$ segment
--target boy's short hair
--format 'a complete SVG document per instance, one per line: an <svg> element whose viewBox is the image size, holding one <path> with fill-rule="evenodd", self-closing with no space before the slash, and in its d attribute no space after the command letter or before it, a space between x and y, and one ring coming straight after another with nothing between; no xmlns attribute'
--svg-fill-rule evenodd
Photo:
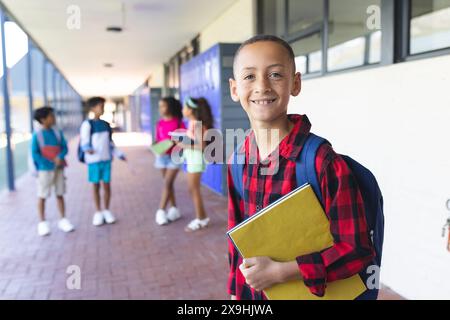
<svg viewBox="0 0 450 320"><path fill-rule="evenodd" d="M106 101L105 98L101 97L93 97L87 100L87 105L89 109L90 109L98 105L102 104L104 105Z"/></svg>
<svg viewBox="0 0 450 320"><path fill-rule="evenodd" d="M296 68L295 61L295 55L293 50L289 43L282 39L276 36L272 35L266 35L262 34L264 35L257 35L243 42L237 50L234 57L233 68L234 70L234 65L241 50L245 47L252 44L259 42L274 42L284 47L287 51L290 59L292 63L294 72L295 72Z"/></svg>
<svg viewBox="0 0 450 320"><path fill-rule="evenodd" d="M42 120L48 117L49 115L54 113L54 109L52 107L46 106L44 106L39 108L34 111L34 117L33 117L37 122L42 123Z"/></svg>

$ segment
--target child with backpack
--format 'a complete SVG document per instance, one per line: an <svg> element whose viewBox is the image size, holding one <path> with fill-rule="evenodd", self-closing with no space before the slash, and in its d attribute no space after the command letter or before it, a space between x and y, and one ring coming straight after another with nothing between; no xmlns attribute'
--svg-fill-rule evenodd
<svg viewBox="0 0 450 320"><path fill-rule="evenodd" d="M186 132L187 138L180 143L176 143L183 149L183 157L186 163L186 170L188 174L188 185L190 194L194 204L196 214L196 218L191 221L185 228L185 232L194 232L207 227L210 220L205 211L201 194L201 177L206 168L206 163L204 157L203 151L206 147L206 143L204 138L206 131L213 128L213 118L210 106L205 98L192 98L188 97L183 108L183 116L189 120L188 128Z"/></svg>
<svg viewBox="0 0 450 320"><path fill-rule="evenodd" d="M266 299L263 290L276 284L295 279L302 279L312 294L321 297L325 295L327 283L350 277L359 273L368 288L359 299L376 299L378 291L368 287L366 270L369 265L380 265L383 226L382 199L376 181L369 171L349 158L336 154L328 142L310 133L311 125L306 115L288 115L287 110L290 96L297 96L301 90L301 75L295 70L295 56L289 44L278 37L261 35L245 41L238 50L234 59L234 78L229 80L232 100L241 103L249 118L252 130L235 151L228 166L228 192L229 206L228 229L232 228L291 191L307 182L311 184L330 222L330 229L335 245L322 251L299 256L294 261L278 262L268 257L254 257L243 260L230 240L229 255L230 267L228 291L232 299Z"/></svg>
<svg viewBox="0 0 450 320"><path fill-rule="evenodd" d="M111 170L113 157L116 156L121 160L126 161L125 155L119 150L115 146L112 139L112 130L110 124L100 118L104 112L105 99L101 97L94 97L87 100L87 105L94 118L83 122L80 129L79 160L87 164L88 168L88 180L93 186L93 194L96 211L93 216L92 224L95 226L101 226L105 221L108 225L113 223L117 220L110 210L111 192ZM101 182L104 190L104 208L102 211L100 192Z"/></svg>
<svg viewBox="0 0 450 320"><path fill-rule="evenodd" d="M171 158L172 146L165 154L156 156L154 166L161 171L164 181L164 187L161 197L159 209L157 210L155 219L158 225L165 225L180 218L181 214L176 206L175 194L173 185L180 168L181 168L181 163L177 163ZM186 129L182 120L183 116L181 103L173 97L164 97L159 102L159 111L161 119L158 122L156 126L156 142L160 142L166 140L171 140L170 133L178 129ZM166 206L170 203L170 207L166 213Z"/></svg>
<svg viewBox="0 0 450 320"><path fill-rule="evenodd" d="M38 225L38 235L43 236L50 235L50 224L46 221L45 208L46 200L50 197L53 188L55 191L59 212L61 217L58 223L58 228L64 232L70 232L74 230L74 226L65 216L65 207L64 196L66 189L64 171L66 164L65 160L68 150L67 144L62 131L55 128L56 121L53 108L46 106L34 110L34 119L42 126L34 132L32 137L31 148L32 163L36 171L37 183L38 208L40 221Z"/></svg>

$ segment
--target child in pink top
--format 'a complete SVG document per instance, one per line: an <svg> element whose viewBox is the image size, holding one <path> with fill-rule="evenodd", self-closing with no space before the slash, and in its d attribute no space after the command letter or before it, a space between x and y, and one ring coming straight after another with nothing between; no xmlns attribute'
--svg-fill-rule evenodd
<svg viewBox="0 0 450 320"><path fill-rule="evenodd" d="M175 163L171 157L173 147L164 154L156 157L155 162L155 167L161 171L164 180L163 191L161 197L159 209L157 210L155 220L158 225L164 225L176 220L182 216L176 206L175 194L173 185L178 172L181 167L181 163ZM164 140L171 140L169 133L178 129L185 129L185 126L182 120L183 116L181 103L176 99L172 97L167 97L160 100L159 105L159 111L161 119L158 122L156 128L156 142L160 142ZM166 208L169 203L170 207L166 213Z"/></svg>
<svg viewBox="0 0 450 320"><path fill-rule="evenodd" d="M171 138L170 134L169 133L174 131L178 129L185 129L185 126L182 120L182 119L175 118L167 119L161 118L158 122L156 126L156 142L160 142L164 140L170 140ZM172 148L168 150L165 154L170 155L173 148L172 146Z"/></svg>

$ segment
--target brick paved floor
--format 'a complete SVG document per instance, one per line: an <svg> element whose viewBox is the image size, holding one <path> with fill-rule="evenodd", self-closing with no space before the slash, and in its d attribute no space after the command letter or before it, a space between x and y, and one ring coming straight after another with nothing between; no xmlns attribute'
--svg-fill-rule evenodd
<svg viewBox="0 0 450 320"><path fill-rule="evenodd" d="M178 203L184 218L162 228L154 223L155 209L158 205L161 188L160 173L153 168L153 156L144 146L122 148L127 154L134 169L130 170L127 165L118 161L114 161L112 210L118 219L117 224L98 227L91 226L91 220L94 209L90 186L86 180L86 168L75 159L76 141L72 140L67 172L68 192L66 197L67 215L76 226L76 231L66 235L56 228L57 215L55 199L49 200L47 216L52 226L51 236L40 238L36 233L37 216L34 178L27 176L20 179L17 186L18 192L0 195L0 299L226 299L227 258L226 253L226 199L203 187L205 206L211 218L211 227L194 234L187 234L182 230L194 215L192 203L187 192L185 173L181 173L177 179L176 192ZM68 277L67 268L72 265L79 266L81 271L81 290L67 290L66 283ZM381 297L388 299L401 298L389 290L383 290Z"/></svg>

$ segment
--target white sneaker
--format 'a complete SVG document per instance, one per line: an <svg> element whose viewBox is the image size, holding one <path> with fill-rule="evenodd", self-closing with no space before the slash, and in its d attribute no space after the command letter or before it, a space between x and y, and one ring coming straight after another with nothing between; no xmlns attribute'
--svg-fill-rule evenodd
<svg viewBox="0 0 450 320"><path fill-rule="evenodd" d="M176 207L171 207L168 211L167 215L167 219L172 222L177 220L182 217L179 211Z"/></svg>
<svg viewBox="0 0 450 320"><path fill-rule="evenodd" d="M156 213L156 223L159 225L164 225L169 223L167 222L169 222L167 218L166 213L164 210L160 209L158 209Z"/></svg>
<svg viewBox="0 0 450 320"><path fill-rule="evenodd" d="M93 221L92 222L94 226L99 226L103 224L104 222L104 218L102 212L96 212L93 217Z"/></svg>
<svg viewBox="0 0 450 320"><path fill-rule="evenodd" d="M46 221L41 221L38 225L38 234L41 236L46 236L50 234L50 226L48 222Z"/></svg>
<svg viewBox="0 0 450 320"><path fill-rule="evenodd" d="M74 230L74 226L71 223L67 218L62 218L58 223L58 228L64 232L68 233Z"/></svg>
<svg viewBox="0 0 450 320"><path fill-rule="evenodd" d="M112 211L106 210L105 210L102 212L103 216L104 219L107 224L111 224L115 222L116 220L116 219L111 212Z"/></svg>

